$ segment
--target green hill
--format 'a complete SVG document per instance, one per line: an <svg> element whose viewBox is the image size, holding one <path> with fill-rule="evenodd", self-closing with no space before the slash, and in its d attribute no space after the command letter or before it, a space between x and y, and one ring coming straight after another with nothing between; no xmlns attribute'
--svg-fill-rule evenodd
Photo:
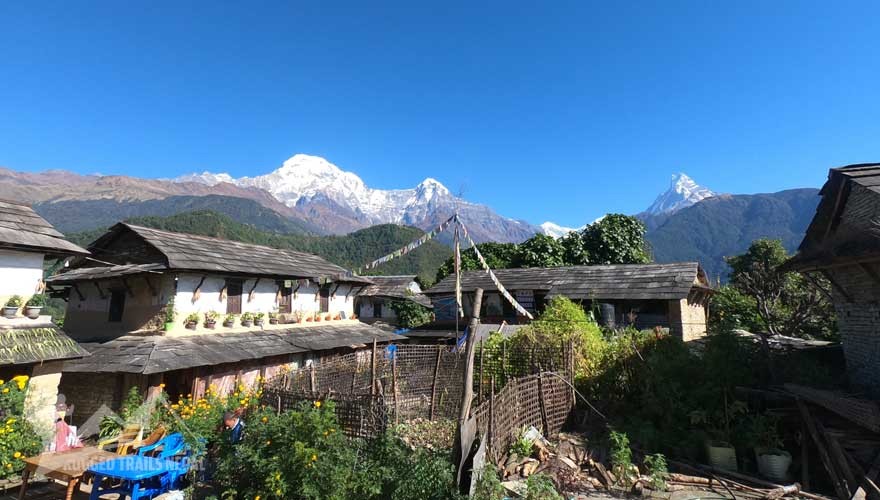
<svg viewBox="0 0 880 500"><path fill-rule="evenodd" d="M708 273L713 284L718 277L721 281L726 281L729 269L723 257L743 254L754 239L765 238L780 239L787 251L794 252L802 239L806 228L813 216L819 199L817 189L795 189L767 194L743 195L721 195L706 199L671 215L650 221L646 238L650 242L656 262L699 261Z"/></svg>
<svg viewBox="0 0 880 500"><path fill-rule="evenodd" d="M316 254L349 269L355 269L406 244L424 234L421 229L390 224L378 225L341 236L317 236L275 233L235 221L230 216L207 210L176 214L168 217L151 216L129 218L127 222L163 230L208 236L280 248L287 248ZM437 269L452 254L451 249L436 241L429 241L413 252L403 257L384 264L369 274L391 275L396 274L417 274L423 280L432 281ZM93 241L106 230L102 229L70 234L69 239L79 244L87 244Z"/></svg>

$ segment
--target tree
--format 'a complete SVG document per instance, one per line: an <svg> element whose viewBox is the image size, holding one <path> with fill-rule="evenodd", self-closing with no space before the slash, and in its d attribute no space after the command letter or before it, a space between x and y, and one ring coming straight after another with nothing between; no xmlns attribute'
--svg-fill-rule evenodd
<svg viewBox="0 0 880 500"><path fill-rule="evenodd" d="M563 259L566 265L586 265L590 264L590 258L589 251L585 244L583 236L583 231L573 231L561 237L558 241L563 248Z"/></svg>
<svg viewBox="0 0 880 500"><path fill-rule="evenodd" d="M489 242L477 244L477 247L491 269L501 269L513 267L513 264L518 254L517 245L512 243L501 243ZM461 250L461 264L462 270L475 270L481 268L474 251L470 248ZM447 276L454 272L454 256L448 258L440 267L437 272L436 279L437 283Z"/></svg>
<svg viewBox="0 0 880 500"><path fill-rule="evenodd" d="M431 310L424 306L411 300L391 300L389 306L394 312L397 318L397 323L404 328L414 328L430 322L432 318Z"/></svg>
<svg viewBox="0 0 880 500"><path fill-rule="evenodd" d="M618 214L608 214L603 218L584 229L581 235L584 241L584 245L591 264L637 264L648 263L652 261L648 245L644 237L646 229L643 223L635 217Z"/></svg>
<svg viewBox="0 0 880 500"><path fill-rule="evenodd" d="M565 250L561 243L556 239L550 236L542 234L537 234L519 245L517 254L514 263L514 267L555 267L565 265L564 254Z"/></svg>
<svg viewBox="0 0 880 500"><path fill-rule="evenodd" d="M785 271L779 268L789 258L780 240L760 239L753 242L746 253L725 259L731 268L730 279L732 285L744 294L754 299L758 315L770 334L775 335L802 336L806 333L823 336L834 335L834 325L833 309L827 295L820 287L823 283L813 283L798 273Z"/></svg>

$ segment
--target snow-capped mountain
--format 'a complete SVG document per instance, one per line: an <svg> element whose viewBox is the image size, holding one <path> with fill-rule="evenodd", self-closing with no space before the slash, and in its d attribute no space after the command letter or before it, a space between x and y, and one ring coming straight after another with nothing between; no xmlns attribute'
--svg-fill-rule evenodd
<svg viewBox="0 0 880 500"><path fill-rule="evenodd" d="M176 182L198 182L209 185L224 183L264 190L289 207L294 208L309 217L311 222L323 226L330 232L344 232L381 223L405 224L427 229L449 217L457 209L475 239L481 241L522 241L534 234L537 228L525 222L502 217L485 206L472 203L456 197L440 182L429 177L413 188L388 190L370 188L354 173L345 171L323 158L311 155L297 154L284 162L281 167L267 174L253 177L234 178L224 173L217 174L206 172L178 177ZM334 214L333 221L328 221L325 214Z"/></svg>
<svg viewBox="0 0 880 500"><path fill-rule="evenodd" d="M678 173L672 177L669 189L658 196L654 202L649 206L645 213L653 215L676 212L681 209L692 205L702 200L717 195L713 191L699 185L685 173Z"/></svg>
<svg viewBox="0 0 880 500"><path fill-rule="evenodd" d="M550 221L546 221L540 225L541 233L550 236L554 238L559 238L564 236L572 232L581 230L584 226L577 228L572 228L559 225Z"/></svg>

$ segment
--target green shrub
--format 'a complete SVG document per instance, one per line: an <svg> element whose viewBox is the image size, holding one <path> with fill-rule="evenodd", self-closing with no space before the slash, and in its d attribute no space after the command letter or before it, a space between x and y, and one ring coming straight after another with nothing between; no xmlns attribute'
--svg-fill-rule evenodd
<svg viewBox="0 0 880 500"><path fill-rule="evenodd" d="M609 434L609 439L612 469L618 480L625 485L631 484L632 457L632 453L628 436L624 433L622 433L611 430Z"/></svg>
<svg viewBox="0 0 880 500"><path fill-rule="evenodd" d="M527 439L525 435L528 429L524 427L520 431L516 439L511 443L510 450L511 454L515 453L519 458L526 458L531 456L533 452L533 441Z"/></svg>
<svg viewBox="0 0 880 500"><path fill-rule="evenodd" d="M22 305L23 301L22 297L19 295L13 295L13 296L9 298L6 304L7 307L19 307Z"/></svg>
<svg viewBox="0 0 880 500"><path fill-rule="evenodd" d="M474 489L472 500L502 500L505 496L506 492L500 481L497 470L493 464L487 463L479 474Z"/></svg>
<svg viewBox="0 0 880 500"><path fill-rule="evenodd" d="M556 490L555 486L551 479L547 476L541 473L530 476L526 481L526 490L521 500L565 500Z"/></svg>
<svg viewBox="0 0 880 500"><path fill-rule="evenodd" d="M647 455L644 459L644 464L647 474L650 479L650 487L656 491L662 491L666 489L666 481L668 477L668 469L665 455L657 453L659 454Z"/></svg>
<svg viewBox="0 0 880 500"><path fill-rule="evenodd" d="M424 306L411 300L391 300L388 306L394 311L397 318L397 322L401 327L408 328L418 327L431 321L432 317L431 310Z"/></svg>
<svg viewBox="0 0 880 500"><path fill-rule="evenodd" d="M29 307L45 307L47 300L46 295L42 294L34 294L28 301L26 305Z"/></svg>
<svg viewBox="0 0 880 500"><path fill-rule="evenodd" d="M42 447L41 439L32 426L23 418L23 409L28 380L27 375L19 375L7 381L0 380L0 480L20 475L24 467L24 458L35 455L41 451Z"/></svg>

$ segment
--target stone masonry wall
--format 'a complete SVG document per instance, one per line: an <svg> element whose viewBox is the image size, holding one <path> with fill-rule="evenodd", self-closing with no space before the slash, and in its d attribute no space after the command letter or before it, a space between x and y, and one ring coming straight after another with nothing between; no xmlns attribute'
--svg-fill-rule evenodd
<svg viewBox="0 0 880 500"><path fill-rule="evenodd" d="M831 269L830 273L835 282L845 289L852 301L848 302L846 297L834 289L834 299L838 325L841 335L850 383L855 389L860 390L873 397L880 397L880 332L880 306L876 298L880 291L880 285L872 282L870 276L858 266L848 266Z"/></svg>

